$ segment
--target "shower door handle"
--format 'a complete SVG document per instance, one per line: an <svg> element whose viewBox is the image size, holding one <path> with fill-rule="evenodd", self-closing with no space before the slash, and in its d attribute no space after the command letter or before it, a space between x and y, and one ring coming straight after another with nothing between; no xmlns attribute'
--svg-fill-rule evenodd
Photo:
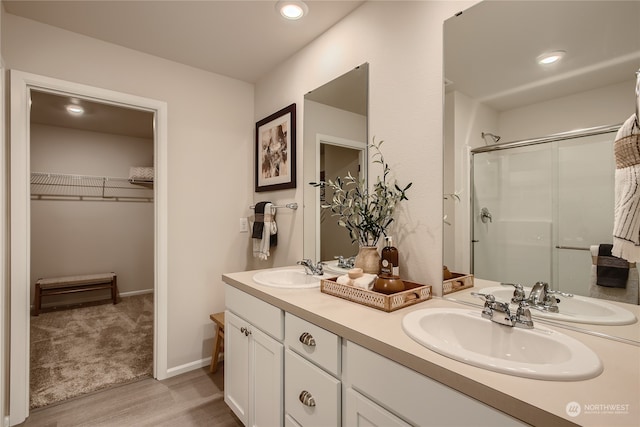
<svg viewBox="0 0 640 427"><path fill-rule="evenodd" d="M480 212L480 218L483 223L492 222L492 216L489 210L485 207L483 207Z"/></svg>

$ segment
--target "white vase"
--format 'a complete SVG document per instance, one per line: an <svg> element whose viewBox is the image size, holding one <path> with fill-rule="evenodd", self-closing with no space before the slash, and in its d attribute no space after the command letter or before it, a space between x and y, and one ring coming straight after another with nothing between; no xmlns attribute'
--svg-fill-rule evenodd
<svg viewBox="0 0 640 427"><path fill-rule="evenodd" d="M359 251L355 259L354 267L361 268L364 273L373 274L379 274L380 264L380 256L377 249L377 246L360 246Z"/></svg>

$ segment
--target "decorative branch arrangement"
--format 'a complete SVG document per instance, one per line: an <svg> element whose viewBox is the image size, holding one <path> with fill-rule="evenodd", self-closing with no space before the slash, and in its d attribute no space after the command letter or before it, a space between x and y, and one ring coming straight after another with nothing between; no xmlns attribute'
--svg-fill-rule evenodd
<svg viewBox="0 0 640 427"><path fill-rule="evenodd" d="M375 137L370 147L374 152L372 156L372 163L382 165L382 177L378 176L371 190L367 186L365 180L354 177L349 173L345 178L338 177L334 180L329 180L309 183L316 187L329 186L334 192L331 204L323 206L331 209L332 215L338 218L338 224L348 230L353 243L357 242L361 246L375 246L382 235L386 236L387 230L394 220L393 215L398 204L403 200L407 200L406 191L411 187L412 183L402 187L398 185L397 180L391 178L391 169L382 154L380 147L384 141L376 142Z"/></svg>

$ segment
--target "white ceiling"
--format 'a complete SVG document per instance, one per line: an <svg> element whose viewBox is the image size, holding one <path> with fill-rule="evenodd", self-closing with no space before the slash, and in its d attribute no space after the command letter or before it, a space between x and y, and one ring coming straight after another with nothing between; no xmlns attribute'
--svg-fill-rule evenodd
<svg viewBox="0 0 640 427"><path fill-rule="evenodd" d="M640 66L640 1L502 1L482 2L445 22L445 78L451 81L446 90L457 90L500 111L625 81L631 81ZM553 50L564 50L568 53L561 62L547 68L536 65L536 56Z"/></svg>
<svg viewBox="0 0 640 427"><path fill-rule="evenodd" d="M299 21L290 21L281 17L275 8L276 0L248 1L244 0L228 1L149 0L137 1L63 1L1 0L6 12L177 62L252 83L303 48L359 6L365 1L346 0L326 1L306 0L309 10L309 14ZM107 105L80 100L87 112L82 118L70 116L60 111L71 99L49 94L35 93L33 97L32 121L37 123L150 138L152 133L147 116L139 120L140 112L128 109L120 109Z"/></svg>
<svg viewBox="0 0 640 427"><path fill-rule="evenodd" d="M297 21L290 21L281 17L275 8L276 0L248 1L198 1L180 0L164 1L154 0L132 1L62 1L2 0L6 12L167 59L241 80L253 83L319 36L363 3L364 1L341 0L331 1L306 0L309 10L308 15Z"/></svg>

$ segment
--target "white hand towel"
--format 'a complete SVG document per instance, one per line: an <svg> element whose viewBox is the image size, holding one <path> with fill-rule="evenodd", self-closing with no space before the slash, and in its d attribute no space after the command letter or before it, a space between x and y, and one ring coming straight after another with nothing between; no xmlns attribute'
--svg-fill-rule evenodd
<svg viewBox="0 0 640 427"><path fill-rule="evenodd" d="M352 283L354 287L362 288L363 289L372 290L373 288L374 283L377 278L377 275L373 274L364 273L362 276L356 279L352 280Z"/></svg>
<svg viewBox="0 0 640 427"><path fill-rule="evenodd" d="M622 125L616 136L614 146L616 160L615 183L615 204L612 255L630 262L640 262L640 193L638 189L640 185L640 131L634 114Z"/></svg>
<svg viewBox="0 0 640 427"><path fill-rule="evenodd" d="M262 235L260 239L254 238L253 241L253 252L254 256L261 260L266 260L270 255L270 250L271 236L277 234L277 225L275 221L275 209L271 203L267 203L264 207L264 214Z"/></svg>
<svg viewBox="0 0 640 427"><path fill-rule="evenodd" d="M348 275L342 275L338 277L337 276L336 283L343 285L351 286L353 285L352 281L353 282Z"/></svg>

